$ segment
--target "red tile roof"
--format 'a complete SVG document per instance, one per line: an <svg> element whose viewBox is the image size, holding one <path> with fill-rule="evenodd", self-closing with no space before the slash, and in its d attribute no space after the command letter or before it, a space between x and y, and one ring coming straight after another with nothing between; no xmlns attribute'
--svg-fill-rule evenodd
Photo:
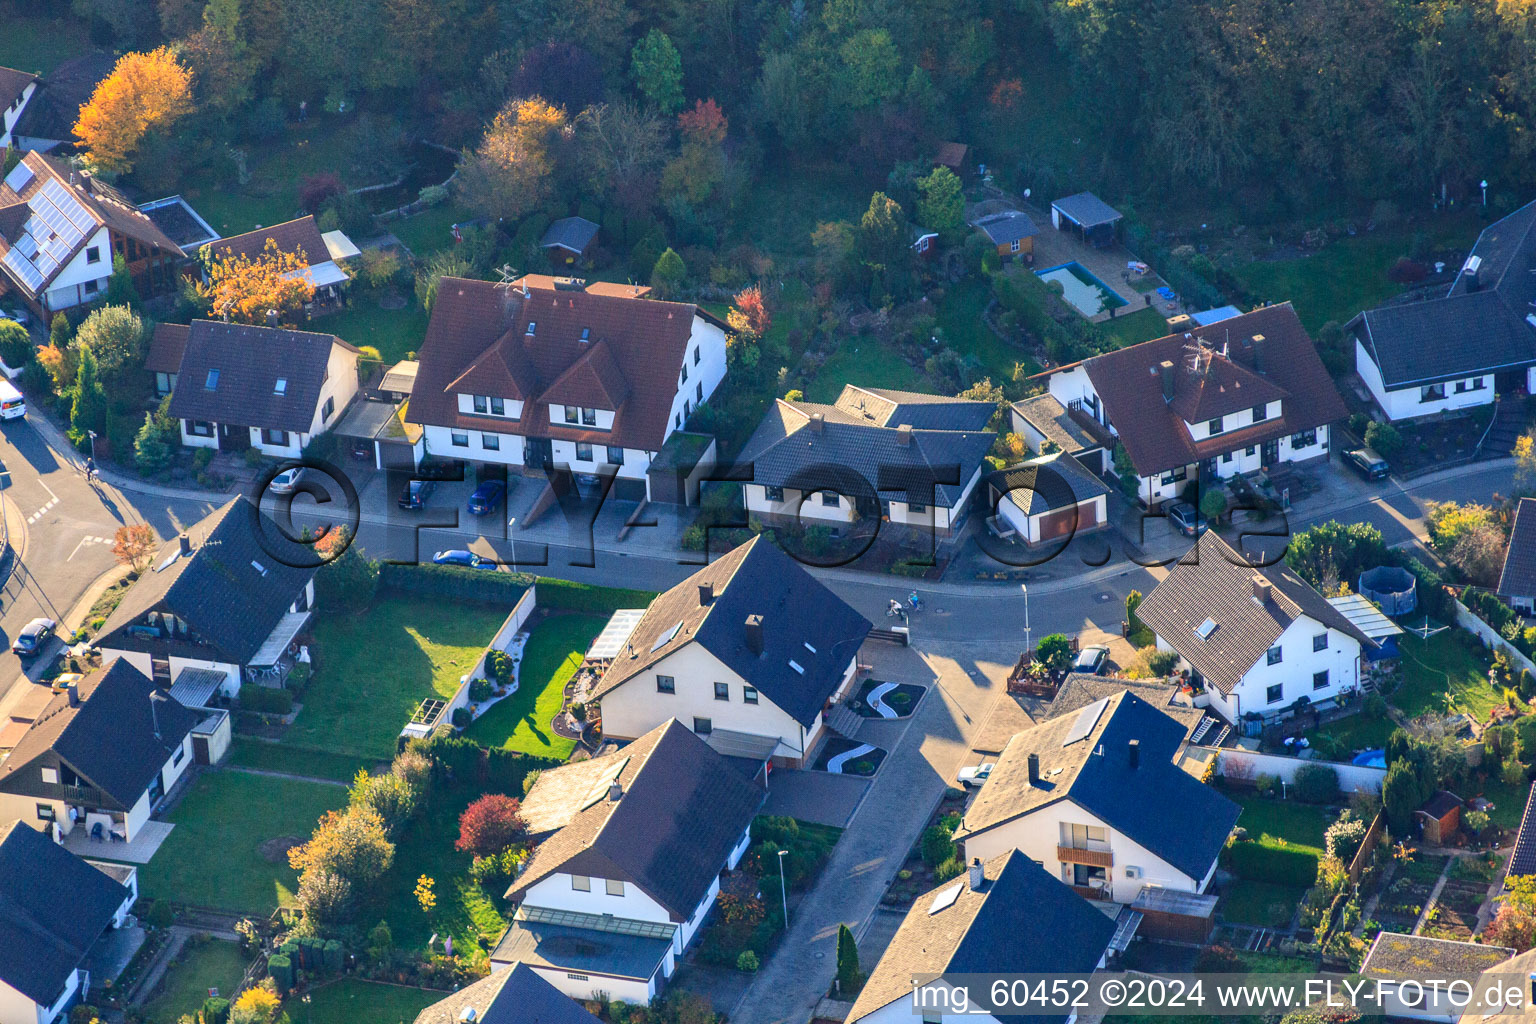
<svg viewBox="0 0 1536 1024"><path fill-rule="evenodd" d="M286 253L299 252L310 267L332 261L332 257L323 239L314 217L311 215L213 242L203 248L210 248L218 255L232 254L254 259L262 254L269 239L276 241L278 249Z"/></svg>
<svg viewBox="0 0 1536 1024"><path fill-rule="evenodd" d="M1043 377L1080 365L1087 373L1138 474L1149 476L1231 451L1322 426L1345 417L1347 409L1289 302L1256 310L1187 334L1169 335L1048 371ZM1197 441L1184 424L1236 412L1279 398L1282 414L1273 420ZM1159 366L1166 361L1175 366L1175 392L1172 401L1165 401ZM1201 348L1200 338L1211 347Z"/></svg>
<svg viewBox="0 0 1536 1024"><path fill-rule="evenodd" d="M618 296L609 290L571 290L540 287L537 277L524 278L527 288L456 278L442 279L420 355L420 368L407 414L409 422L603 444L654 451L660 448L671 425L669 418L698 310L694 305ZM459 392L521 399L527 403L520 420L460 413L457 400ZM611 430L586 429L549 421L549 404L613 409L615 416Z"/></svg>

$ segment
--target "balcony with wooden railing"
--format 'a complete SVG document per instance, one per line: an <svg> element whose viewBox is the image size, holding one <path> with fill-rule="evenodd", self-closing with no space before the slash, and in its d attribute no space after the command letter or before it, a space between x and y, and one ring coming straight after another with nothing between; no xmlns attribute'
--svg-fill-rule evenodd
<svg viewBox="0 0 1536 1024"><path fill-rule="evenodd" d="M1105 849L1088 849L1067 845L1058 845L1057 850L1058 860L1064 863L1084 865L1108 869L1114 867L1114 860L1112 851Z"/></svg>
<svg viewBox="0 0 1536 1024"><path fill-rule="evenodd" d="M1089 886L1069 885L1072 890L1085 899L1104 902L1113 900L1112 894L1108 886Z"/></svg>

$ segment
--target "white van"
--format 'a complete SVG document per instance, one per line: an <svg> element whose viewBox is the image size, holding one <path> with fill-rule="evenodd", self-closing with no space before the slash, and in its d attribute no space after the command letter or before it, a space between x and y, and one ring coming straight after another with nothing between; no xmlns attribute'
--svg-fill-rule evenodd
<svg viewBox="0 0 1536 1024"><path fill-rule="evenodd" d="M7 380L0 376L0 418L7 419L12 419L25 417L27 411L24 397L18 389Z"/></svg>

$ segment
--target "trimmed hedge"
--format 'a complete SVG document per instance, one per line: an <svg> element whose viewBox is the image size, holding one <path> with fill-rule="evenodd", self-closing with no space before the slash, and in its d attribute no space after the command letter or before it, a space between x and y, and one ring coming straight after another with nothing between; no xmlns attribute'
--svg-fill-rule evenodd
<svg viewBox="0 0 1536 1024"><path fill-rule="evenodd" d="M269 958L267 966L269 974L273 979L280 995L284 995L294 987L294 971L290 957L282 953L276 953Z"/></svg>
<svg viewBox="0 0 1536 1024"><path fill-rule="evenodd" d="M491 792L502 792L511 795L522 793L522 781L529 772L555 767L565 762L557 759L544 758L498 748L486 748L465 737L439 733L424 743L425 751L441 768L453 776L455 782L472 782Z"/></svg>
<svg viewBox="0 0 1536 1024"><path fill-rule="evenodd" d="M387 564L380 565L379 588L385 591L453 600L502 605L510 608L529 586L532 577L519 573L492 572L482 569L430 564Z"/></svg>
<svg viewBox="0 0 1536 1024"><path fill-rule="evenodd" d="M286 689L260 686L253 682L241 687L239 702L242 709L253 712L286 715L292 710L293 700L292 692Z"/></svg>
<svg viewBox="0 0 1536 1024"><path fill-rule="evenodd" d="M591 614L610 614L622 608L646 608L658 595L651 591L593 586L540 576L537 580L537 599L539 607Z"/></svg>
<svg viewBox="0 0 1536 1024"><path fill-rule="evenodd" d="M1314 853L1293 848L1266 845L1258 841L1235 842L1224 851L1223 859L1227 869L1239 877L1251 880L1310 887L1317 878L1318 856Z"/></svg>

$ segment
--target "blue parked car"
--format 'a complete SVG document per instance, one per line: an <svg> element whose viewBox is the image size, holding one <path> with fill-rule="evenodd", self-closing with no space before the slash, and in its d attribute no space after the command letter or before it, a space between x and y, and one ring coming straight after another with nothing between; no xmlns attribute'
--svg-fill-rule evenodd
<svg viewBox="0 0 1536 1024"><path fill-rule="evenodd" d="M462 548L437 552L433 558L433 563L440 565L451 565L482 569L496 570L498 566L494 560L485 558Z"/></svg>
<svg viewBox="0 0 1536 1024"><path fill-rule="evenodd" d="M468 500L467 508L470 513L477 515L485 515L495 511L503 500L507 492L507 484L499 480L488 480L479 484Z"/></svg>

